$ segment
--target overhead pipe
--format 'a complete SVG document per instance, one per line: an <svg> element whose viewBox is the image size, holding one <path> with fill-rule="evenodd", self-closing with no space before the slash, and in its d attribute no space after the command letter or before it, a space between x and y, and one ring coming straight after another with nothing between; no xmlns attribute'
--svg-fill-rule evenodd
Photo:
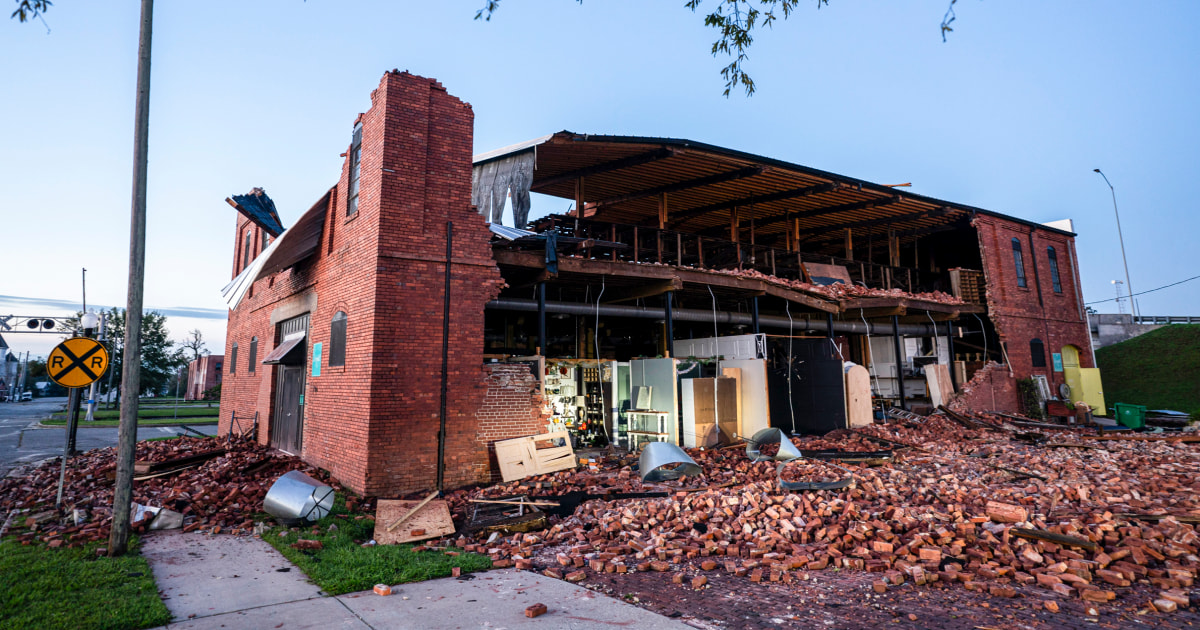
<svg viewBox="0 0 1200 630"><path fill-rule="evenodd" d="M934 324L908 324L893 326L888 323L883 324L833 320L833 332L840 333L882 335L894 335L931 337L939 334ZM645 307L609 304L599 306L599 314L603 316L651 319L666 319L666 313L663 307ZM494 310L528 312L538 312L539 304L537 300L510 298L500 298L487 303L486 308ZM547 313L595 316L598 306L576 303L546 301L545 308ZM671 308L672 320L711 323L715 318L712 310ZM794 319L791 325L793 332L829 332L829 320ZM731 325L741 324L749 326L753 324L752 314L717 310L715 317L717 323ZM759 327L788 329L790 321L785 317L759 314Z"/></svg>

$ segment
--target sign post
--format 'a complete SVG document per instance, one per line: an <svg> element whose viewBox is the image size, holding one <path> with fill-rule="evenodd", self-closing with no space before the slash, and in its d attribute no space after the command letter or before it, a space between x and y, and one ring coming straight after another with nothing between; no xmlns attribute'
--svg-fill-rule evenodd
<svg viewBox="0 0 1200 630"><path fill-rule="evenodd" d="M47 359L47 373L52 381L70 390L71 409L65 433L65 442L55 507L61 507L65 476L66 462L72 451L72 433L70 424L73 420L74 412L78 408L81 389L97 381L108 368L110 360L109 353L99 341L84 337L74 337L61 343L53 349Z"/></svg>

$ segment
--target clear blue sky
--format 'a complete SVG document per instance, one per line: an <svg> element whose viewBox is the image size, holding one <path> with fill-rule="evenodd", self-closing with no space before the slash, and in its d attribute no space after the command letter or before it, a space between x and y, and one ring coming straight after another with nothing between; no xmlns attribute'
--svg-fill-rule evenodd
<svg viewBox="0 0 1200 630"><path fill-rule="evenodd" d="M1188 188L1200 159L1200 3L1193 1L1134 3L1112 0L1016 3L999 0L963 0L948 44L937 33L948 0L881 1L835 0L820 10L806 0L790 21L758 35L748 67L760 86L757 96L723 98L718 70L725 62L707 54L714 35L681 2L506 0L490 24L471 19L484 0L437 2L159 2L155 18L150 153L146 306L222 309L218 290L231 277L234 213L222 199L260 185L269 191L288 225L336 180L355 114L365 109L382 73L395 67L438 79L475 108L477 153L556 131L671 136L713 143L883 183L913 182L912 191L1040 221L1075 219L1086 300L1113 298L1111 280L1123 278L1109 190L1092 169L1100 166L1116 186L1135 291L1199 275L1195 243L1200 227L1195 193ZM39 23L0 22L0 165L5 193L0 231L0 314L57 314L62 305L36 306L1 296L78 301L80 267L88 267L90 304L125 304L138 18L137 3L59 2L46 15L50 33ZM1200 314L1200 281L1139 298L1144 314ZM217 353L223 348L223 317L169 320L174 338L199 325ZM51 339L5 335L14 348L44 352ZM533 213L564 209L566 202L542 200Z"/></svg>

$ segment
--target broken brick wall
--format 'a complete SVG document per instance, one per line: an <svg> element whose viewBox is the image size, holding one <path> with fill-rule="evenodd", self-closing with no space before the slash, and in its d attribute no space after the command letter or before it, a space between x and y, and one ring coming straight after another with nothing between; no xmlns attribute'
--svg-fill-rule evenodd
<svg viewBox="0 0 1200 630"><path fill-rule="evenodd" d="M477 429L477 440L487 447L489 460L489 481L501 480L499 468L495 459L495 442L516 437L545 433L550 416L544 409L544 401L540 387L540 379L531 372L529 366L524 364L490 363L483 366L487 391L483 402L476 413Z"/></svg>
<svg viewBox="0 0 1200 630"><path fill-rule="evenodd" d="M998 411L1006 413L1021 413L1020 400L1015 378L1011 375L1007 366L994 362L989 362L982 368L976 371L969 382L960 387L957 394L947 403L947 407L956 412L969 412Z"/></svg>
<svg viewBox="0 0 1200 630"><path fill-rule="evenodd" d="M477 437L476 414L487 393L483 363L483 308L503 283L491 255L486 221L469 204L473 116L469 105L448 94L438 82L404 72L386 73L371 97L371 108L354 121L362 124L362 151L357 212L348 214L349 157L344 161L339 183L310 210L325 215L319 252L290 268L258 281L228 320L226 356L238 343L237 365L226 365L219 430L228 432L234 412L244 428L257 411L260 442L269 444L277 368L259 364L252 374L247 368L250 339L259 337L258 362L276 346L278 322L306 313L311 317L306 351L302 458L329 471L352 491L375 496L394 496L434 487L440 406L442 318L445 275L447 222L453 222L453 233L446 462L447 488L490 479L487 447ZM329 345L332 319L339 311L347 316L345 366L329 366ZM244 268L244 232L251 231L252 253L261 252L261 233L238 214L233 277ZM313 343L324 344L319 375L313 375Z"/></svg>
<svg viewBox="0 0 1200 630"><path fill-rule="evenodd" d="M1078 349L1081 367L1092 367L1091 340L1084 313L1073 236L999 217L979 215L971 222L977 230L986 281L989 316L1005 346L1016 380L1039 374L1046 376L1053 389L1065 381L1062 372L1055 372L1052 354L1061 353L1064 346L1071 345ZM1019 286L1013 244L1014 237L1020 245L1026 286ZM1061 291L1055 291L1052 280L1049 247L1055 250ZM1045 366L1035 366L1031 340L1042 340ZM1019 412L1018 406L999 411Z"/></svg>
<svg viewBox="0 0 1200 630"><path fill-rule="evenodd" d="M437 437L440 419L443 320L448 234L452 231L446 426L445 486L454 487L488 480L487 448L476 439L476 414L486 395L483 366L484 305L497 295L503 282L491 253L488 225L470 203L474 114L470 105L453 96L437 81L396 72L386 74L372 97L372 108L364 118L363 204L378 211L379 222L374 315L376 319L372 348L371 413L365 493L379 496L404 494L433 488L437 475Z"/></svg>

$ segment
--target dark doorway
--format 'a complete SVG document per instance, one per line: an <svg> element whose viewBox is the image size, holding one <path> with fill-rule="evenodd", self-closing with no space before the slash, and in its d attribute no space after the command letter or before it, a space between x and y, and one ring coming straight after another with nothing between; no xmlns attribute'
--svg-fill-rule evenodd
<svg viewBox="0 0 1200 630"><path fill-rule="evenodd" d="M270 423L270 446L295 455L300 455L302 451L307 355L307 336L309 316L305 314L282 322L277 326L277 345L262 363L277 365L274 407Z"/></svg>
<svg viewBox="0 0 1200 630"><path fill-rule="evenodd" d="M292 454L300 454L302 442L302 396L304 381L304 365L281 365L278 374L276 405L270 433L271 446Z"/></svg>

